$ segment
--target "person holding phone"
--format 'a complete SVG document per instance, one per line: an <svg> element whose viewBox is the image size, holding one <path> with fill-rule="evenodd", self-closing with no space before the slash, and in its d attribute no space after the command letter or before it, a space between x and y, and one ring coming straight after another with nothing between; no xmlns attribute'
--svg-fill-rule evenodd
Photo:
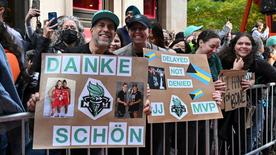
<svg viewBox="0 0 276 155"><path fill-rule="evenodd" d="M83 27L78 18L73 16L65 16L61 17L56 20L54 13L50 13L48 18L53 18L46 22L46 23L43 30L44 47L47 47L43 51L50 53L65 53L71 48L77 47L82 45L85 43L84 38L83 34L82 36L83 31ZM52 35L55 31L54 36L52 36ZM55 23L54 25L55 21L57 21L56 25Z"/></svg>
<svg viewBox="0 0 276 155"><path fill-rule="evenodd" d="M25 30L28 38L33 42L35 40L34 33L35 32L38 34L42 34L41 24L39 20L38 19L39 15L40 17L40 10L35 8L30 8L26 16L25 17ZM31 19L33 18L35 17L37 18L36 23L37 23L36 26L36 30L34 31L32 28L31 23Z"/></svg>

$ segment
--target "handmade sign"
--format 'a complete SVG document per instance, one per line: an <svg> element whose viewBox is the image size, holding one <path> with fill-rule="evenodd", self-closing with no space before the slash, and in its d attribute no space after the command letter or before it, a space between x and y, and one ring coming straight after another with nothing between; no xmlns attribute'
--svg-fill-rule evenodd
<svg viewBox="0 0 276 155"><path fill-rule="evenodd" d="M144 54L148 59L149 63L148 72L148 81L151 92L150 98L151 102L152 114L148 118L149 123L174 122L198 120L205 120L222 118L222 114L220 109L216 103L212 98L212 93L215 92L206 55L188 54L173 54L166 52L162 52L144 49Z"/></svg>
<svg viewBox="0 0 276 155"><path fill-rule="evenodd" d="M243 91L241 85L242 78L243 79L253 78L252 77L252 75L247 75L248 76L250 77L246 78L246 71L240 70L222 70L220 73L220 77L222 80L222 81L226 83L226 91L223 95L223 104L225 111L229 111L242 107L246 107L247 105L246 91Z"/></svg>
<svg viewBox="0 0 276 155"><path fill-rule="evenodd" d="M117 147L141 147L145 146L145 130L146 118L143 112L143 107L146 95L147 73L144 69L148 67L147 58L142 58L122 57L102 55L68 54L42 54L42 61L40 87L40 100L36 105L33 148L38 149L62 148Z"/></svg>

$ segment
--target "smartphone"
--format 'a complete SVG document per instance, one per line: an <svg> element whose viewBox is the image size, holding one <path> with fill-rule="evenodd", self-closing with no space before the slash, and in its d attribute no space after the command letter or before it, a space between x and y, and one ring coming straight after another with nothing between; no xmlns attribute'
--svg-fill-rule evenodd
<svg viewBox="0 0 276 155"><path fill-rule="evenodd" d="M49 26L55 25L57 22L57 13L55 12L48 12L48 21L52 20L53 19L54 19ZM57 26L53 28L54 29L58 28L57 27Z"/></svg>
<svg viewBox="0 0 276 155"><path fill-rule="evenodd" d="M32 7L33 9L37 9L40 10L40 0L32 0Z"/></svg>

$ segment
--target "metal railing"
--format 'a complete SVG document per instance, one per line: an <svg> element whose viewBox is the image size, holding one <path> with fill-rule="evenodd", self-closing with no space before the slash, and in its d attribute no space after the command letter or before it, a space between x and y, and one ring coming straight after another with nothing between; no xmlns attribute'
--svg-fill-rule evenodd
<svg viewBox="0 0 276 155"><path fill-rule="evenodd" d="M196 154L212 154L216 155L223 154L243 154L252 155L268 149L276 143L275 134L275 125L274 104L275 100L274 96L275 92L275 83L271 83L267 85L254 85L249 91L249 103L247 108L240 108L235 110L235 117L238 123L229 125L229 129L231 129L231 135L229 140L221 140L219 133L218 120L170 123L152 124L147 124L147 129L146 144L146 148L132 148L131 155L148 154L153 155L157 154L164 155L180 154L179 155L187 154L185 155ZM21 140L22 154L25 155L25 122L29 119L33 119L34 115L31 113L26 112L24 113L19 113L0 117L0 124L2 123L16 121L21 121L21 133L22 135ZM114 153L112 153L114 149L103 148L98 153L106 155ZM122 148L119 151L122 155L127 154L129 148ZM66 149L65 151L67 155L75 154L73 149ZM93 149L87 148L86 150L86 154L93 154ZM252 117L251 116L252 111L250 111L248 107L255 109ZM249 127L247 126L249 118L252 118ZM51 150L46 150L46 154L51 154ZM253 136L257 134L257 138ZM263 102L260 101L267 101L267 103Z"/></svg>
<svg viewBox="0 0 276 155"><path fill-rule="evenodd" d="M23 113L18 113L9 115L1 116L0 119L0 123L12 122L17 121L21 121L21 146L22 154L25 155L25 121L29 119L32 119L34 117L33 113L25 112L21 112Z"/></svg>

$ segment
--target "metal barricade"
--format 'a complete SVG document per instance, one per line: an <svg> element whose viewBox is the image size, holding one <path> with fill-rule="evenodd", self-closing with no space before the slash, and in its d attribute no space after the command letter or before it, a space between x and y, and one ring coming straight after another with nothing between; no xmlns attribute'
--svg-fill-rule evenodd
<svg viewBox="0 0 276 155"><path fill-rule="evenodd" d="M25 135L26 137L25 132L25 121L29 119L31 119L35 116L31 113L25 112L21 113L18 113L10 115L1 116L0 119L0 124L3 123L18 121L21 121L21 145L22 155L25 155Z"/></svg>
<svg viewBox="0 0 276 155"><path fill-rule="evenodd" d="M188 122L169 123L151 124L147 124L146 148L132 148L131 155L139 154L162 155L188 155L193 154L197 155L202 154L211 155L230 154L246 154L248 155L257 154L267 149L276 144L275 133L275 115L274 104L275 100L274 96L275 92L275 83L271 83L266 85L254 85L249 91L249 105L245 108L240 108L235 110L233 120L235 116L236 122L227 127L231 132L227 140L222 140L220 133L219 120L198 121ZM21 139L22 145L22 154L25 155L25 122L29 119L33 119L33 113L20 113L1 117L0 118L0 123L15 121L21 121L21 134L23 135ZM112 154L112 149L104 148L99 150L99 154L105 155ZM120 148L118 152L123 155L130 153L129 148ZM85 154L89 155L93 153L93 149L87 148ZM66 154L69 155L74 154L74 150L66 149ZM51 154L50 150L46 150L47 155Z"/></svg>
<svg viewBox="0 0 276 155"><path fill-rule="evenodd" d="M275 107L276 105L274 105L275 101L276 101L274 96L276 96L275 91L275 83L269 83L271 84L263 85L256 85L251 89L261 89L261 91L255 91L256 95L255 100L257 100L259 105L256 105L256 114L254 118L257 123L256 124L256 130L254 134L254 126L250 128L251 133L250 134L250 138L254 138L254 135L257 135L256 139L255 146L248 149L246 155L260 154L258 153L263 152L264 152L269 155L269 148L271 148L276 143L275 132L275 120L276 122L275 115Z"/></svg>

